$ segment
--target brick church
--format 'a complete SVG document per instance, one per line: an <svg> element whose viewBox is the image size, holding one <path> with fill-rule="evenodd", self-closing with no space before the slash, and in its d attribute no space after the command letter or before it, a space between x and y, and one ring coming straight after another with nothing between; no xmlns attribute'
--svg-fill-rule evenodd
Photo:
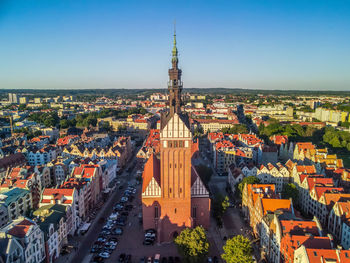
<svg viewBox="0 0 350 263"><path fill-rule="evenodd" d="M169 80L168 84L169 96L169 109L162 113L160 122L160 149L158 153L151 155L145 165L143 173L142 198L143 220L143 226L144 230L152 228L157 230L157 235L158 243L171 241L186 227L193 227L201 225L208 230L210 219L210 202L209 193L192 163L192 159L194 154L194 149L198 149L198 143L193 141L190 124L189 116L181 110L181 92L182 90L181 71L178 67L178 53L176 45L176 34L174 34L174 46L172 52L172 67L169 71Z"/></svg>

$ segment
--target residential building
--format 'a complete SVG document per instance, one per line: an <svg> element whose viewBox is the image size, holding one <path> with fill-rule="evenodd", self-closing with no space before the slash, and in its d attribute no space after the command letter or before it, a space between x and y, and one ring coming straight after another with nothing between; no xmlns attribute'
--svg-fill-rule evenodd
<svg viewBox="0 0 350 263"><path fill-rule="evenodd" d="M0 230L0 240L4 238L16 239L21 245L23 247L24 257L24 263L42 262L45 258L45 248L44 237L43 233L37 224L33 221L29 219L24 217L20 217L7 225Z"/></svg>
<svg viewBox="0 0 350 263"><path fill-rule="evenodd" d="M21 216L25 216L32 208L32 203L31 192L28 190L15 187L8 190L4 190L0 191L0 207L4 214L0 217L0 221L2 225L5 223L10 222Z"/></svg>
<svg viewBox="0 0 350 263"><path fill-rule="evenodd" d="M36 217L36 222L42 231L44 235L45 244L46 262L52 263L60 256L60 252L63 246L68 243L67 234L68 236L67 222L72 215L70 214L71 210L66 206L58 204L49 205L43 206L36 210L32 215Z"/></svg>

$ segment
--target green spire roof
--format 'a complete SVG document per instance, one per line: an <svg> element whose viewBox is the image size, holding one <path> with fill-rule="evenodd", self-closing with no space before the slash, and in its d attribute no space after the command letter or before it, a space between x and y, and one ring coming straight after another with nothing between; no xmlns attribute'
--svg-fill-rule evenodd
<svg viewBox="0 0 350 263"><path fill-rule="evenodd" d="M173 62L175 59L177 62L178 51L176 45L176 25L174 21L174 39L172 53L172 58Z"/></svg>

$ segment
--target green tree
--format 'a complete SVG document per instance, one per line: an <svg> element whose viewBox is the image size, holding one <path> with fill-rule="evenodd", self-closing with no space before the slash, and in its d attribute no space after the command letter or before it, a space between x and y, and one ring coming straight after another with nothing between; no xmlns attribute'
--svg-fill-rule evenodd
<svg viewBox="0 0 350 263"><path fill-rule="evenodd" d="M296 205L298 202L299 192L297 188L293 183L289 183L289 184L284 185L282 192L282 198L287 199L292 198L294 204Z"/></svg>
<svg viewBox="0 0 350 263"><path fill-rule="evenodd" d="M237 189L240 196L242 196L243 191L245 183L246 184L250 184L259 183L260 181L257 177L253 176L250 176L246 177L238 184Z"/></svg>
<svg viewBox="0 0 350 263"><path fill-rule="evenodd" d="M64 119L60 120L60 124L59 122L60 128L65 129L69 127L69 121L67 119Z"/></svg>
<svg viewBox="0 0 350 263"><path fill-rule="evenodd" d="M206 232L202 226L198 226L193 229L189 228L185 228L180 234L180 235L176 237L174 241L177 246L179 252L187 263L203 263L209 251L209 243L207 239Z"/></svg>
<svg viewBox="0 0 350 263"><path fill-rule="evenodd" d="M216 220L219 227L221 227L222 223L222 217L229 206L229 200L228 196L225 196L225 197L221 194L220 193L216 193L212 201L212 209L213 215Z"/></svg>
<svg viewBox="0 0 350 263"><path fill-rule="evenodd" d="M226 243L223 248L224 252L221 256L223 260L224 260L228 263L252 263L253 261L252 256L253 250L249 239L241 235L238 235L228 240L227 239Z"/></svg>
<svg viewBox="0 0 350 263"><path fill-rule="evenodd" d="M193 137L200 137L204 134L203 129L202 127L198 126L194 129L193 135L195 136Z"/></svg>
<svg viewBox="0 0 350 263"><path fill-rule="evenodd" d="M248 133L248 129L246 125L242 124L238 124L231 127L226 127L221 129L222 132L226 134L239 134L239 133L241 134Z"/></svg>

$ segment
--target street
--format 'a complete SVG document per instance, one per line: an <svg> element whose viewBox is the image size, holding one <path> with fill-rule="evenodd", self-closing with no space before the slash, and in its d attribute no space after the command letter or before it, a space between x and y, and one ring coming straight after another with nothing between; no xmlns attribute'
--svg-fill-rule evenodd
<svg viewBox="0 0 350 263"><path fill-rule="evenodd" d="M77 246L77 250L73 250L70 254L66 255L62 255L55 261L60 263L75 262L83 262L88 260L84 259L90 255L90 250L93 244L96 240L104 224L105 223L98 220L101 218L106 218L110 215L113 210L114 204L118 202L123 194L123 190L120 190L116 187L114 191L107 201L98 212L96 217L93 221L88 231L85 235L79 236L74 236L72 241L70 243ZM124 190L127 186L127 182L133 181L135 173L131 172L126 172L129 167L133 165L136 158L136 154L134 154L126 167L121 175L117 175L118 180L121 181L121 185L123 185Z"/></svg>

